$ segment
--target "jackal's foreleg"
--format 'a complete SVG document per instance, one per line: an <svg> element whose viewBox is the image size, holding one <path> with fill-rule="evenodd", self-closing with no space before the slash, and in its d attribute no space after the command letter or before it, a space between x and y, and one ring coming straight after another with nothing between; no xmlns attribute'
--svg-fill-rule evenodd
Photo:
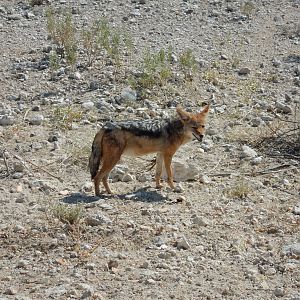
<svg viewBox="0 0 300 300"><path fill-rule="evenodd" d="M167 181L169 185L172 189L176 189L175 188L173 181L173 174L172 170L171 165L173 154L167 153L165 153L164 156L164 163L167 175Z"/></svg>

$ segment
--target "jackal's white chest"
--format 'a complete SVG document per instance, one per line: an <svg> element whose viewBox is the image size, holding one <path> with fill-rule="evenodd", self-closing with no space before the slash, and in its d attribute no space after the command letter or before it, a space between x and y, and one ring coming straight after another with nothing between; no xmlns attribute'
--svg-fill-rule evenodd
<svg viewBox="0 0 300 300"><path fill-rule="evenodd" d="M185 144L191 141L192 139L193 141L193 134L191 132L187 132L184 136L182 144Z"/></svg>

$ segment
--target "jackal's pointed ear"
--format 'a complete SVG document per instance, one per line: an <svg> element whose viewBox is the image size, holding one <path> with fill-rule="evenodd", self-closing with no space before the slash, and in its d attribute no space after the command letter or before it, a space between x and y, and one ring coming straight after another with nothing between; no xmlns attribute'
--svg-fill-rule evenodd
<svg viewBox="0 0 300 300"><path fill-rule="evenodd" d="M189 113L183 110L181 106L177 106L176 109L177 113L179 116L181 120L186 122L186 121L190 120L191 117Z"/></svg>
<svg viewBox="0 0 300 300"><path fill-rule="evenodd" d="M207 104L202 110L199 114L206 116L208 113L210 108L210 104Z"/></svg>

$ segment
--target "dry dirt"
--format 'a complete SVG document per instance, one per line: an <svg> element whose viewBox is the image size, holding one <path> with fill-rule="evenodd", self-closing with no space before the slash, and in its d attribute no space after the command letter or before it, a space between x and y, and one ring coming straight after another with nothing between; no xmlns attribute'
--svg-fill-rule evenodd
<svg viewBox="0 0 300 300"><path fill-rule="evenodd" d="M196 0L76 1L59 0L41 1L42 5L30 5L29 1L1 0L0 5L0 88L1 92L0 119L7 115L12 125L0 126L0 299L256 299L300 300L299 102L300 70L299 0L270 1ZM87 166L88 157L94 135L105 120L161 117L174 114L176 103L192 111L199 111L203 102L212 102L208 131L204 143L192 142L180 149L175 158L186 159L199 173L194 180L180 183L184 192L176 193L166 187L161 190L154 189L153 170L146 171L147 162L140 159L125 158L120 162L129 180L111 182L115 195L94 196ZM55 46L48 37L46 11L51 5L58 11L72 10L72 17L78 30L104 15L112 26L125 28L134 42L133 54L125 59L117 74L113 65L101 54L91 67L86 67L85 49L80 45L75 71L61 62L62 73L53 81L49 64L49 46ZM153 52L171 46L175 59L187 48L192 49L199 67L190 83L179 77L140 93L137 100L127 102L119 96L129 84L126 75L134 72L147 48ZM80 215L74 225L60 220L58 216L80 211ZM250 147L250 154L245 153L244 144Z"/></svg>

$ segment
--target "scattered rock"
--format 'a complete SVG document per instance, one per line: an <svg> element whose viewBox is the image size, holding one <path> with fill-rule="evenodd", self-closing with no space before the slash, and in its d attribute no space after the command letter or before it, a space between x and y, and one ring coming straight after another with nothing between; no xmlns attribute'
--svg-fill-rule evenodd
<svg viewBox="0 0 300 300"><path fill-rule="evenodd" d="M26 268L28 266L28 262L24 260L20 260L17 264L16 267L19 268Z"/></svg>
<svg viewBox="0 0 300 300"><path fill-rule="evenodd" d="M258 127L262 125L263 123L264 125L264 122L261 118L257 117L255 119L254 117L251 121L251 125L254 127Z"/></svg>
<svg viewBox="0 0 300 300"><path fill-rule="evenodd" d="M89 89L93 91L94 90L96 90L100 88L100 83L96 81L91 81L89 85Z"/></svg>
<svg viewBox="0 0 300 300"><path fill-rule="evenodd" d="M14 172L23 172L25 168L25 167L24 163L23 163L19 161L15 162L14 162L13 166Z"/></svg>
<svg viewBox="0 0 300 300"><path fill-rule="evenodd" d="M69 78L71 79L80 80L82 76L81 75L79 72L73 72L75 73L70 73Z"/></svg>
<svg viewBox="0 0 300 300"><path fill-rule="evenodd" d="M205 218L200 217L195 214L193 215L192 215L191 219L193 224L201 226L207 226L208 224L207 220L203 219Z"/></svg>
<svg viewBox="0 0 300 300"><path fill-rule="evenodd" d="M277 297L283 297L285 294L285 290L283 288L279 288L279 287L274 290L274 295Z"/></svg>
<svg viewBox="0 0 300 300"><path fill-rule="evenodd" d="M189 162L183 159L175 158L172 161L172 165L174 181L178 182L182 181L195 180L196 176L199 172L197 167L191 162ZM163 178L166 179L167 177L165 170L163 172Z"/></svg>
<svg viewBox="0 0 300 300"><path fill-rule="evenodd" d="M4 294L7 295L16 295L18 293L18 289L15 287L10 287L4 291Z"/></svg>
<svg viewBox="0 0 300 300"><path fill-rule="evenodd" d="M219 130L215 128L211 127L210 127L206 130L206 134L212 136L214 136L218 134L219 132Z"/></svg>
<svg viewBox="0 0 300 300"><path fill-rule="evenodd" d="M127 173L128 174L125 174L122 178L122 182L130 182L134 180L136 178L132 175Z"/></svg>
<svg viewBox="0 0 300 300"><path fill-rule="evenodd" d="M82 102L82 107L86 110L90 110L94 108L95 105L94 104L92 101L88 101L83 103Z"/></svg>
<svg viewBox="0 0 300 300"><path fill-rule="evenodd" d="M84 192L91 192L93 190L94 186L92 182L87 182L82 186L81 190Z"/></svg>
<svg viewBox="0 0 300 300"><path fill-rule="evenodd" d="M300 243L293 243L295 244L291 244L283 247L283 250L284 254L287 254L300 256Z"/></svg>
<svg viewBox="0 0 300 300"><path fill-rule="evenodd" d="M121 98L126 101L136 101L137 99L137 92L131 88L129 87L127 87L123 89L121 93Z"/></svg>
<svg viewBox="0 0 300 300"><path fill-rule="evenodd" d="M292 113L292 109L291 106L290 106L278 101L276 101L275 106L277 110L277 112L283 113L286 114L290 114Z"/></svg>
<svg viewBox="0 0 300 300"><path fill-rule="evenodd" d="M210 184L212 182L210 177L206 175L200 175L199 177L199 181L204 184Z"/></svg>
<svg viewBox="0 0 300 300"><path fill-rule="evenodd" d="M98 214L94 216L87 216L85 219L85 223L90 226L97 226L105 224L111 224L112 222L109 218L101 214Z"/></svg>
<svg viewBox="0 0 300 300"><path fill-rule="evenodd" d="M254 157L251 161L253 165L258 165L262 163L263 159L263 157L261 156L257 156L259 157Z"/></svg>
<svg viewBox="0 0 300 300"><path fill-rule="evenodd" d="M179 184L177 184L174 189L174 192L179 193L183 193L184 191L183 187Z"/></svg>
<svg viewBox="0 0 300 300"><path fill-rule="evenodd" d="M0 114L0 125L5 126L7 126L15 124L16 122L15 118L13 116L5 115L1 116Z"/></svg>
<svg viewBox="0 0 300 300"><path fill-rule="evenodd" d="M29 119L29 124L32 125L41 125L44 119L44 116L42 115L37 115L33 116L33 117Z"/></svg>
<svg viewBox="0 0 300 300"><path fill-rule="evenodd" d="M214 145L213 141L207 138L201 143L201 148L206 152L212 149Z"/></svg>
<svg viewBox="0 0 300 300"><path fill-rule="evenodd" d="M289 180L285 178L282 179L282 184L286 186L289 186L290 184Z"/></svg>
<svg viewBox="0 0 300 300"><path fill-rule="evenodd" d="M250 159L255 157L257 156L257 152L253 149L246 145L243 145L242 148L242 152L241 157L244 158Z"/></svg>
<svg viewBox="0 0 300 300"><path fill-rule="evenodd" d="M122 179L124 176L128 171L128 166L126 165L118 165L114 167L114 168L111 172L109 177L113 182L122 181Z"/></svg>
<svg viewBox="0 0 300 300"><path fill-rule="evenodd" d="M15 232L25 232L26 231L25 227L24 227L20 225L15 225L15 226L13 230ZM18 265L17 267L19 267Z"/></svg>
<svg viewBox="0 0 300 300"><path fill-rule="evenodd" d="M296 206L293 208L293 213L296 215L300 215L300 205Z"/></svg>
<svg viewBox="0 0 300 300"><path fill-rule="evenodd" d="M12 178L15 179L19 179L23 177L25 175L21 172L14 172L16 173L12 174Z"/></svg>
<svg viewBox="0 0 300 300"><path fill-rule="evenodd" d="M137 175L136 179L140 182L145 183L143 182L151 181L151 175L149 174L144 174L146 173L139 175Z"/></svg>
<svg viewBox="0 0 300 300"><path fill-rule="evenodd" d="M176 241L176 246L179 250L182 249L186 250L190 248L190 246L186 238L184 237L186 236L183 236Z"/></svg>
<svg viewBox="0 0 300 300"><path fill-rule="evenodd" d="M242 68L241 67L238 71L238 74L241 75L246 75L250 74L251 70L249 68L245 67Z"/></svg>

